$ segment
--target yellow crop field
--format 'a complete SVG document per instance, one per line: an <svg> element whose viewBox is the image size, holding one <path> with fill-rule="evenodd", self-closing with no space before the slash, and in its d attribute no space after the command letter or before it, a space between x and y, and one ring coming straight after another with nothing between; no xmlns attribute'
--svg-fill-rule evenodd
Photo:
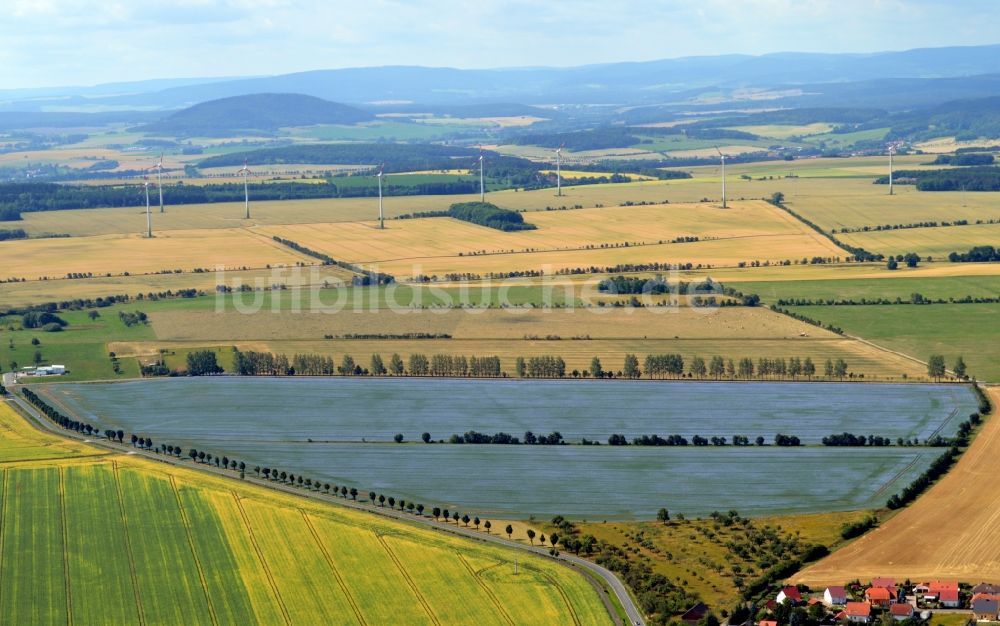
<svg viewBox="0 0 1000 626"><path fill-rule="evenodd" d="M108 451L101 457L33 460L20 443L22 437L38 446L77 445L34 430L4 402L0 402L0 501L3 513L0 540L5 575L0 580L0 611L14 623L68 623L429 624L459 623L597 625L612 622L595 590L581 575L539 556L457 537L405 522L299 497L238 480ZM513 559L518 558L519 574L514 574Z"/></svg>
<svg viewBox="0 0 1000 626"><path fill-rule="evenodd" d="M1000 492L995 487L995 462L1000 450L1000 419L992 416L957 465L925 494L882 525L841 550L796 574L791 580L818 588L855 579L868 580L877 575L913 580L951 578L967 581L1000 579ZM1000 391L993 387L989 391L995 408L1000 402Z"/></svg>
<svg viewBox="0 0 1000 626"><path fill-rule="evenodd" d="M314 263L314 259L293 251L263 236L241 229L154 232L154 238L148 239L140 234L22 240L4 243L3 277L35 278L60 278L70 273L119 274L134 274L176 269L262 267L268 264L292 265L299 262Z"/></svg>
<svg viewBox="0 0 1000 626"><path fill-rule="evenodd" d="M798 259L815 256L831 257L845 255L843 251L784 212L764 202L734 202L727 211L710 204L640 206L533 213L528 220L538 226L537 230L505 233L447 218L413 219L390 224L383 232L366 223L293 225L258 229L268 235L277 235L338 258L372 266L398 276L438 275L450 272L470 272L479 273L597 266L660 261L687 262L716 265L735 265L742 261ZM703 240L690 243L666 243L679 236L696 236ZM601 247L612 243L619 247Z"/></svg>
<svg viewBox="0 0 1000 626"><path fill-rule="evenodd" d="M915 252L922 257L929 256L939 259L945 259L950 252L967 252L971 247L988 245L996 247L1000 244L1000 223L990 224L944 227L906 229L875 232L853 233L839 236L845 243L888 255L895 255ZM1000 204L995 210L1000 214Z"/></svg>

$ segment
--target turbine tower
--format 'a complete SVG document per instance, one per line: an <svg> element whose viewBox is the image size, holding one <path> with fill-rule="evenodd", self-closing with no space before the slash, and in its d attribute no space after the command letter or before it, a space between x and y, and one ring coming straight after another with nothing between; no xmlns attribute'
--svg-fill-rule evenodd
<svg viewBox="0 0 1000 626"><path fill-rule="evenodd" d="M893 157L895 150L895 144L890 144L888 148L889 164L889 195L893 195Z"/></svg>
<svg viewBox="0 0 1000 626"><path fill-rule="evenodd" d="M236 174L244 177L245 203L245 219L249 220L250 217L248 186L248 179L251 174L250 170L248 168L247 162L245 159L244 167Z"/></svg>
<svg viewBox="0 0 1000 626"><path fill-rule="evenodd" d="M384 230L383 207L383 193L382 184L384 169L384 163L380 165L377 177L378 181L379 203L379 228Z"/></svg>
<svg viewBox="0 0 1000 626"><path fill-rule="evenodd" d="M481 202L485 202L484 172L484 157L482 151L481 151L478 159L480 171L480 188Z"/></svg>
<svg viewBox="0 0 1000 626"><path fill-rule="evenodd" d="M719 154L721 162L722 182L722 208L727 208L726 189L726 171L725 169L726 157L717 146L716 149Z"/></svg>
<svg viewBox="0 0 1000 626"><path fill-rule="evenodd" d="M149 186L150 184L148 180L145 180L143 184L145 191L146 211L147 225L147 229L146 238L152 238L151 223L150 199L149 196Z"/></svg>
<svg viewBox="0 0 1000 626"><path fill-rule="evenodd" d="M564 144L556 150L557 180L557 196L562 196L561 187L561 151Z"/></svg>
<svg viewBox="0 0 1000 626"><path fill-rule="evenodd" d="M164 213L163 191L162 188L162 167L163 169L162 160L162 152L156 165L157 173L157 183L159 195L159 200L160 214Z"/></svg>

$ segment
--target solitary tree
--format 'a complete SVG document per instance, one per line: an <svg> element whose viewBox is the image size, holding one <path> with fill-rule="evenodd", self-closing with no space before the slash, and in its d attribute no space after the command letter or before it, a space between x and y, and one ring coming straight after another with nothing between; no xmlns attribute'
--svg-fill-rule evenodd
<svg viewBox="0 0 1000 626"><path fill-rule="evenodd" d="M473 520L473 523L476 527L478 531L481 522L477 515Z"/></svg>
<svg viewBox="0 0 1000 626"><path fill-rule="evenodd" d="M421 438L424 443L430 443L431 437L430 433L426 432L425 432L421 434Z"/></svg>
<svg viewBox="0 0 1000 626"><path fill-rule="evenodd" d="M955 376L961 379L965 379L967 372L967 367L962 356L958 356L954 364L953 369Z"/></svg>
<svg viewBox="0 0 1000 626"><path fill-rule="evenodd" d="M591 362L590 370L593 377L599 379L604 377L604 371L601 362L599 358L595 356Z"/></svg>
<svg viewBox="0 0 1000 626"><path fill-rule="evenodd" d="M375 492L371 491L368 493L369 501L374 503L376 495Z"/></svg>
<svg viewBox="0 0 1000 626"><path fill-rule="evenodd" d="M529 539L529 541L533 546L533 539L535 538L536 534L534 530L529 528L526 532L526 533Z"/></svg>
<svg viewBox="0 0 1000 626"><path fill-rule="evenodd" d="M395 502L396 502L394 497L390 496L388 499L388 503L390 508L394 508L395 506Z"/></svg>
<svg viewBox="0 0 1000 626"><path fill-rule="evenodd" d="M556 533L552 533L550 536L549 541L550 539L550 544L554 547L558 544L559 540L559 535Z"/></svg>
<svg viewBox="0 0 1000 626"><path fill-rule="evenodd" d="M666 508L660 508L657 513L657 519L665 524L670 520L669 513Z"/></svg>
<svg viewBox="0 0 1000 626"><path fill-rule="evenodd" d="M484 527L486 530L489 535L492 525L490 521L488 520L487 519L484 523Z"/></svg>
<svg viewBox="0 0 1000 626"><path fill-rule="evenodd" d="M461 517L463 523L466 527L469 525L470 517L466 514Z"/></svg>
<svg viewBox="0 0 1000 626"><path fill-rule="evenodd" d="M928 375L932 378L939 380L945 375L945 360L943 355L931 355L931 356L928 362Z"/></svg>
<svg viewBox="0 0 1000 626"><path fill-rule="evenodd" d="M453 513L452 518L455 522L457 524L460 519L460 516L458 512L457 511Z"/></svg>
<svg viewBox="0 0 1000 626"><path fill-rule="evenodd" d="M358 492L357 488L352 487L350 490L350 494L353 501L357 499Z"/></svg>
<svg viewBox="0 0 1000 626"><path fill-rule="evenodd" d="M416 507L418 514L422 516L425 509L424 505L422 504L417 504Z"/></svg>
<svg viewBox="0 0 1000 626"><path fill-rule="evenodd" d="M397 443L401 443L404 441L404 437L402 433L397 433L394 437L394 441Z"/></svg>
<svg viewBox="0 0 1000 626"><path fill-rule="evenodd" d="M508 536L508 539L511 539L513 529L512 525L508 524L505 528L505 532Z"/></svg>
<svg viewBox="0 0 1000 626"><path fill-rule="evenodd" d="M380 506L384 506L384 505L386 498L384 495L379 495L378 498L379 504Z"/></svg>
<svg viewBox="0 0 1000 626"><path fill-rule="evenodd" d="M435 520L439 519L441 514L441 510L440 507L433 507L432 510L432 515Z"/></svg>
<svg viewBox="0 0 1000 626"><path fill-rule="evenodd" d="M450 514L448 509L444 509L442 513L442 517L446 523L450 518Z"/></svg>

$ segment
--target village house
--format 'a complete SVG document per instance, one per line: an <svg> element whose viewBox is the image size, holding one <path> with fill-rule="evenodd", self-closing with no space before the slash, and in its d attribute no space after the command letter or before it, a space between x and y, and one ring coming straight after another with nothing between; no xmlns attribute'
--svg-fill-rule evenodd
<svg viewBox="0 0 1000 626"><path fill-rule="evenodd" d="M878 577L871 580L870 586L873 587L884 588L893 590L894 593L896 589L896 582L894 578L890 578Z"/></svg>
<svg viewBox="0 0 1000 626"><path fill-rule="evenodd" d="M891 606L896 601L896 594L894 589L883 587L875 587L873 586L865 591L865 599L873 606L884 608Z"/></svg>
<svg viewBox="0 0 1000 626"><path fill-rule="evenodd" d="M995 621L1000 619L1000 596L987 594L974 594L971 604L971 607L974 617L978 621Z"/></svg>
<svg viewBox="0 0 1000 626"><path fill-rule="evenodd" d="M802 597L797 587L793 586L785 586L778 594L776 598L777 603L782 603L788 600L794 605L799 605L802 601Z"/></svg>
<svg viewBox="0 0 1000 626"><path fill-rule="evenodd" d="M959 585L957 581L935 581L927 583L921 583L914 586L914 594L926 601L934 601L939 602L946 607L957 607L959 600Z"/></svg>
<svg viewBox="0 0 1000 626"><path fill-rule="evenodd" d="M847 601L847 595L845 587L841 586L832 586L825 589L824 594L824 601L828 606L835 605L844 605Z"/></svg>
<svg viewBox="0 0 1000 626"><path fill-rule="evenodd" d="M913 618L914 614L914 607L908 603L897 603L892 605L890 612L893 619L897 621L901 621Z"/></svg>
<svg viewBox="0 0 1000 626"><path fill-rule="evenodd" d="M848 620L853 623L859 623L866 624L870 622L871 618L871 604L868 602L847 602L846 607L844 612Z"/></svg>
<svg viewBox="0 0 1000 626"><path fill-rule="evenodd" d="M973 596L979 594L996 595L1000 595L1000 585L982 582L981 583L973 587L971 591Z"/></svg>

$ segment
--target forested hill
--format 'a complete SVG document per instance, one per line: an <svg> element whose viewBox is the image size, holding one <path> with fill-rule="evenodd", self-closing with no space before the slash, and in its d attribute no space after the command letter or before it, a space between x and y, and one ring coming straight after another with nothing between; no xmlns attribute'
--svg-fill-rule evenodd
<svg viewBox="0 0 1000 626"><path fill-rule="evenodd" d="M432 170L461 169L474 169L478 167L479 149L428 144L353 143L349 144L312 144L260 149L214 156L199 162L200 168L242 165L246 160L251 166L288 163L305 164L326 164L369 165L375 167L384 162L386 173ZM486 169L490 172L509 169L536 171L540 166L528 160L516 157L502 156L493 152L485 151Z"/></svg>
<svg viewBox="0 0 1000 626"><path fill-rule="evenodd" d="M214 136L227 135L236 132L259 132L270 133L280 128L320 124L352 124L370 120L374 117L371 113L349 106L301 94L262 93L225 98L201 103L175 113L159 121L139 128L140 131L185 136Z"/></svg>

